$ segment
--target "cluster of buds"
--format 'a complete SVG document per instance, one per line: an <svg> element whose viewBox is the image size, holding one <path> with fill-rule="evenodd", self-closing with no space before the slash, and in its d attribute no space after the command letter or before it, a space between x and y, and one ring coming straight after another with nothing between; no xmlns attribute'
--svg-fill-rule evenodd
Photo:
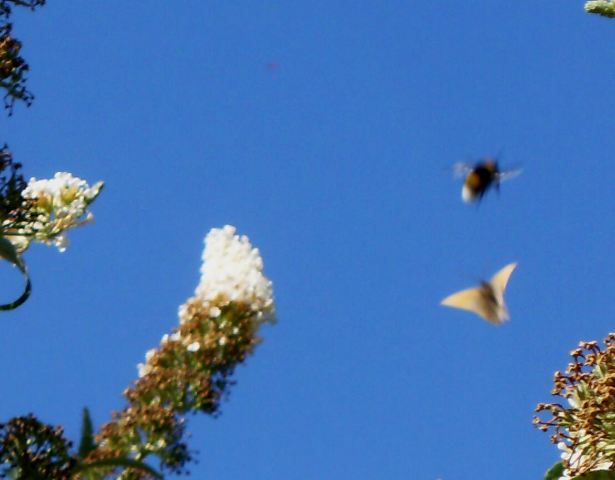
<svg viewBox="0 0 615 480"><path fill-rule="evenodd" d="M73 477L71 473L76 463L75 459L70 454L71 443L64 438L63 429L44 424L32 415L16 417L0 425L0 478L69 480Z"/></svg>
<svg viewBox="0 0 615 480"><path fill-rule="evenodd" d="M17 221L13 218L8 218L3 221L2 228L3 236L12 242L19 253L23 252L34 241L56 246L60 251L64 251L68 243L66 231L89 222L94 218L88 207L98 196L103 186L103 182L98 182L91 186L85 181L66 172L60 172L55 174L54 178L39 180L32 178L21 192L23 216Z"/></svg>
<svg viewBox="0 0 615 480"><path fill-rule="evenodd" d="M10 35L11 30L9 25L5 25L0 32L0 79L5 80L20 75L20 70L27 70L27 65L25 62L19 55L21 47L21 43Z"/></svg>
<svg viewBox="0 0 615 480"><path fill-rule="evenodd" d="M559 446L564 467L564 479L575 477L591 471L602 470L615 470L615 333L611 333L604 341L605 348L601 349L597 342L581 342L578 348L571 352L572 361L564 373L556 372L554 378L554 387L551 393L564 399L566 403L541 403L536 408L536 412L548 412L551 418L545 419L534 417L534 424L543 431L552 431L551 441Z"/></svg>
<svg viewBox="0 0 615 480"><path fill-rule="evenodd" d="M138 365L139 378L124 393L129 405L114 416L113 420L102 427L96 439L98 447L91 453L91 461L127 455L140 461L147 456L156 454L165 470L180 472L191 456L183 439L185 413L198 411L212 415L219 413L220 402L227 395L234 369L243 362L261 340L257 333L259 326L274 319L274 306L271 282L263 275L263 263L258 250L252 247L246 236L236 236L234 227L226 226L221 229L212 229L206 237L201 280L194 295L179 308L179 325L169 334L164 335L158 347L147 352L145 362ZM145 473L128 469L122 475L123 479L142 478Z"/></svg>
<svg viewBox="0 0 615 480"><path fill-rule="evenodd" d="M0 0L0 87L6 91L4 99L5 107L11 115L15 100L23 100L29 107L34 97L25 87L26 79L26 74L30 67L20 55L21 43L11 35L12 29L12 25L8 20L11 14L11 6L27 7L33 10L37 7L45 4L45 0Z"/></svg>
<svg viewBox="0 0 615 480"><path fill-rule="evenodd" d="M20 55L21 43L11 35L12 24L6 23L0 27L0 87L4 88L6 92L4 99L6 109L11 113L14 104L16 100L23 100L29 107L34 97L25 87L26 79L26 74L30 67Z"/></svg>

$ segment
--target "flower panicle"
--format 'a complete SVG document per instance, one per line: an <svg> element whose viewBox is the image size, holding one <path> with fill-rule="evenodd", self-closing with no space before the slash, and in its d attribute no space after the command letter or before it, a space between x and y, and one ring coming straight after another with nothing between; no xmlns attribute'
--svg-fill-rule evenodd
<svg viewBox="0 0 615 480"><path fill-rule="evenodd" d="M271 281L264 276L262 258L246 237L236 235L234 227L227 226L221 229L212 229L206 237L201 278L195 294L179 307L179 324L171 333L163 335L158 347L147 351L144 362L137 365L139 378L123 392L129 405L103 427L97 439L102 449L96 455L130 455L139 460L152 453L160 458L163 469L180 471L192 457L183 439L185 415L190 412L200 412L214 416L219 415L221 403L229 394L229 387L234 384L233 375L236 367L245 361L261 341L258 330L262 323L273 319L274 305Z"/></svg>
<svg viewBox="0 0 615 480"><path fill-rule="evenodd" d="M67 172L59 172L51 179L38 180L33 177L21 191L23 216L18 223L10 219L5 219L2 228L4 236L11 241L19 252L26 250L32 241L55 246L62 252L68 246L67 230L86 224L93 220L93 214L88 209L89 205L97 198L103 187L103 182L98 182L91 186L85 181Z"/></svg>
<svg viewBox="0 0 615 480"><path fill-rule="evenodd" d="M605 339L603 349L595 342L581 342L570 354L572 359L564 372L556 372L554 376L554 387L550 393L565 400L564 404L555 402L538 404L535 411L539 413L548 413L550 418L534 417L533 423L539 429L546 432L552 431L551 441L558 445L565 468L563 479L571 478L595 470L615 470L615 333L610 333Z"/></svg>

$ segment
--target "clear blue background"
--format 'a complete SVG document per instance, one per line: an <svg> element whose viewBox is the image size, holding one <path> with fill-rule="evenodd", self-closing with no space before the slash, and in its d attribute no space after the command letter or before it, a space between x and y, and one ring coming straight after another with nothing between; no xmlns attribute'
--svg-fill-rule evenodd
<svg viewBox="0 0 615 480"><path fill-rule="evenodd" d="M121 392L136 376L136 364L177 322L177 308L197 287L203 235L211 228L233 223L260 248L275 288L279 324L262 330L265 341L236 373L237 382L220 418L190 417L191 446L200 452L193 479L537 479L559 456L548 437L530 425L536 403L549 400L553 372L566 366L569 351L582 339L602 339L613 327L615 174L613 133L615 60L615 22L583 13L583 1L495 1L371 2L147 1L91 0L87 2L52 1L38 12L17 12L14 31L31 66L29 86L37 97L31 109L18 106L13 117L0 119L1 133L28 176L44 178L63 170L107 186L93 208L97 222L73 233L67 253L36 245L26 255L34 283L34 295L20 310L2 314L0 419L35 411L45 422L65 425L69 437L77 439L81 407L88 405L98 426L124 405ZM487 277L510 261L520 262L506 293L512 320L498 329L467 313L438 306L442 297ZM523 175L489 195L479 207L463 205L451 165L500 152L503 167L524 167ZM3 300L20 288L17 273L2 267Z"/></svg>

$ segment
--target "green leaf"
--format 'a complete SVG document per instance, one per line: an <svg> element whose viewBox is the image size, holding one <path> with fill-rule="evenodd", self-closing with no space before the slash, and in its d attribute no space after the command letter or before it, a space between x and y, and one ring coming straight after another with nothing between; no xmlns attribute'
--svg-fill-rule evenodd
<svg viewBox="0 0 615 480"><path fill-rule="evenodd" d="M94 440L93 427L90 414L88 408L83 409L82 417L81 436L78 451L78 457L82 459L86 458L90 452L96 448L96 444Z"/></svg>
<svg viewBox="0 0 615 480"><path fill-rule="evenodd" d="M587 473L581 476L574 477L574 480L615 480L615 471L606 471L602 470L600 471L595 471Z"/></svg>
<svg viewBox="0 0 615 480"><path fill-rule="evenodd" d="M563 463L562 462L558 462L555 464L545 473L544 480L557 480L563 475L564 467Z"/></svg>
<svg viewBox="0 0 615 480"><path fill-rule="evenodd" d="M5 259L17 267L22 273L26 282L24 290L22 294L17 299L10 303L6 304L0 304L0 311L12 310L20 306L29 298L32 289L29 275L24 261L18 254L13 244L8 240L6 238L0 237L0 257Z"/></svg>
<svg viewBox="0 0 615 480"><path fill-rule="evenodd" d="M17 265L21 262L18 254L13 244L8 240L6 238L0 237L0 257L1 257L7 260L11 263Z"/></svg>
<svg viewBox="0 0 615 480"><path fill-rule="evenodd" d="M164 477L158 472L145 463L132 459L124 457L112 458L104 459L87 463L83 463L79 464L73 469L73 473L81 473L98 468L107 467L122 467L131 468L144 471L153 477L157 479L163 480Z"/></svg>

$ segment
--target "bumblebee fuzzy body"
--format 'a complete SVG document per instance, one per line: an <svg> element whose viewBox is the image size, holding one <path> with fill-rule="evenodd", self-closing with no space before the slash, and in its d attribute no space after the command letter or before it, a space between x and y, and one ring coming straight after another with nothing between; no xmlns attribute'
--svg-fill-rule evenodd
<svg viewBox="0 0 615 480"><path fill-rule="evenodd" d="M469 203L480 200L491 186L494 186L498 191L499 187L499 180L500 172L496 161L491 159L486 159L470 169L465 178L462 190L462 198L464 202Z"/></svg>

